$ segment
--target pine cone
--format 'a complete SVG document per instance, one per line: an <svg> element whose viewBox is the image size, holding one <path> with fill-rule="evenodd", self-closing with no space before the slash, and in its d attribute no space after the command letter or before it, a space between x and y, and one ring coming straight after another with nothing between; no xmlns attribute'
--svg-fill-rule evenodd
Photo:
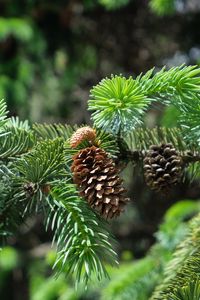
<svg viewBox="0 0 200 300"><path fill-rule="evenodd" d="M36 183L30 182L29 183L25 183L23 187L24 190L27 198L29 198L33 197L35 193L36 193L38 189L38 185Z"/></svg>
<svg viewBox="0 0 200 300"><path fill-rule="evenodd" d="M96 136L96 131L92 128L88 126L87 126L79 128L75 131L70 140L70 145L72 148L76 148L79 144L85 140L92 142L95 140Z"/></svg>
<svg viewBox="0 0 200 300"><path fill-rule="evenodd" d="M180 181L182 173L182 158L178 154L172 144L161 144L160 146L156 145L151 146L149 151L144 160L144 174L147 185L153 190L166 192L170 189L172 185L176 185Z"/></svg>
<svg viewBox="0 0 200 300"><path fill-rule="evenodd" d="M73 158L73 163L71 169L73 173L73 177L74 181L78 186L80 190L80 195L86 198L91 207L99 211L100 214L106 218L111 218L115 216L119 216L129 199L124 197L125 189L121 186L122 180L119 178L118 171L113 161L103 149L98 148L94 146L92 146L79 151Z"/></svg>

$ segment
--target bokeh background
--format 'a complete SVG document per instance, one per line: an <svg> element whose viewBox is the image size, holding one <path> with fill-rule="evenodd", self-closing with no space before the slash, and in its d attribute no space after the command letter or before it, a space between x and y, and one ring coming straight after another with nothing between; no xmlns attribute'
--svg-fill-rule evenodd
<svg viewBox="0 0 200 300"><path fill-rule="evenodd" d="M200 0L73 0L69 1L55 0L0 0L0 98L6 99L10 115L15 116L35 122L79 124L85 123L90 124L90 115L87 109L87 101L91 87L96 84L103 78L112 74L137 75L153 67L158 70L165 65L167 68L184 64L200 64ZM42 223L42 216L35 216L22 226L16 236L11 238L8 245L0 254L0 300L42 300L99 299L100 289L98 284L87 292L75 291L73 287L73 279L67 280L62 276L56 281L52 275L51 267L56 253L50 248L51 232L46 233ZM135 170L129 167L123 172L132 201L127 212L119 220L112 223L113 231L119 242L117 249L123 262L143 257L155 240L154 234L167 208L178 200L189 199L197 199L200 194L200 187L198 183L180 185L167 197L161 197L145 188L142 176ZM151 109L146 118L146 124L151 127L155 125L171 126L176 124L176 111L172 108L166 109L161 106L159 110Z"/></svg>

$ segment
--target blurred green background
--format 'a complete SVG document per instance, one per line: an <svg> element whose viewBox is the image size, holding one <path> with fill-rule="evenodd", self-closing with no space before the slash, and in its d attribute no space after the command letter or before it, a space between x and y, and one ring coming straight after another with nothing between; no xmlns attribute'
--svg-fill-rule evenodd
<svg viewBox="0 0 200 300"><path fill-rule="evenodd" d="M36 122L58 122L72 124L90 123L90 116L87 110L87 101L90 88L103 78L112 74L137 75L155 66L158 70L164 65L170 67L184 64L200 64L200 0L73 0L69 1L55 0L0 0L0 98L6 99L10 115ZM81 289L74 291L73 278L66 280L63 274L57 281L52 275L51 267L55 256L50 244L51 232L45 233L41 215L28 220L15 237L11 237L7 245L0 254L0 300L36 300L115 299L119 290L106 290L107 283L94 283L87 292ZM194 199L188 204L191 210L200 195L200 185L196 181L191 185L180 185L167 197L161 197L144 187L143 177L130 166L123 172L132 200L128 210L119 220L112 222L113 232L119 241L118 250L123 264L119 270L111 270L111 278L120 281L120 274L128 270L128 264L135 259L143 257L157 238L166 241L174 233L174 227L163 227L157 236L154 235L167 209L178 200ZM159 111L151 108L146 118L146 124L151 127L157 124L167 126L176 125L177 112L172 108L160 107ZM177 230L177 241L183 236L184 225ZM119 300L132 299L127 296L119 296ZM105 290L101 296L101 288ZM145 299L141 296L138 300ZM180 210L184 208L184 203Z"/></svg>

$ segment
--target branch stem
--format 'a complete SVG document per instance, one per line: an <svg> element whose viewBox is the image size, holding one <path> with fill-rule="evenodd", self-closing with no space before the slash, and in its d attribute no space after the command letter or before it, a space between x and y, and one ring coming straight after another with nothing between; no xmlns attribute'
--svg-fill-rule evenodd
<svg viewBox="0 0 200 300"><path fill-rule="evenodd" d="M148 152L149 151L141 150L137 150L131 151L129 150L123 155L125 159L127 159L136 163L140 161L145 157ZM183 152L180 152L179 155L180 155L182 159L184 164L193 163L199 161L200 163L200 153L198 152L194 152L194 153L187 151Z"/></svg>

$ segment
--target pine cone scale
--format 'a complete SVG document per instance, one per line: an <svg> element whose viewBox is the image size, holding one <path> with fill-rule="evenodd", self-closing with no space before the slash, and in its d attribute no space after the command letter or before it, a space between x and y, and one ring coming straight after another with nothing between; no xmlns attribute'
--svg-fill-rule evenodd
<svg viewBox="0 0 200 300"><path fill-rule="evenodd" d="M100 175L97 179L98 181L102 181L106 180L107 176L105 175Z"/></svg>

